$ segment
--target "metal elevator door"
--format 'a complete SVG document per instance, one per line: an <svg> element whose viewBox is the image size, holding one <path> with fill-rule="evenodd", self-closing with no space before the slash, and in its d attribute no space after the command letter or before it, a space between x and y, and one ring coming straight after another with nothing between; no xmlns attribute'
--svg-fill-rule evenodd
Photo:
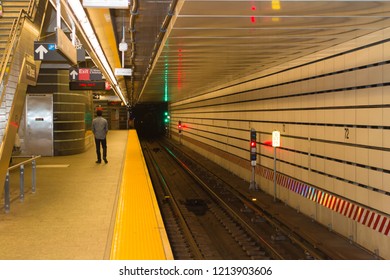
<svg viewBox="0 0 390 280"><path fill-rule="evenodd" d="M32 155L53 156L54 152L53 151L53 94L28 94L26 100L26 136L25 143L26 153Z"/></svg>

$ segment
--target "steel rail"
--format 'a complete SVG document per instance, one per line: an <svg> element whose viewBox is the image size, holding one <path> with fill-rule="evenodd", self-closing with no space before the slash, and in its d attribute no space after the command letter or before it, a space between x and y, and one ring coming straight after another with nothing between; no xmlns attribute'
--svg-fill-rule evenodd
<svg viewBox="0 0 390 280"><path fill-rule="evenodd" d="M169 201L172 208L172 210L175 214L177 219L178 220L184 235L192 252L194 255L195 259L201 260L205 259L198 247L194 237L190 230L188 225L178 205L178 203L172 194L169 186L164 177L158 164L154 158L151 154L149 149L146 149L146 154L152 163L153 168L158 178L164 192L169 197Z"/></svg>
<svg viewBox="0 0 390 280"><path fill-rule="evenodd" d="M229 187L229 191L233 193L244 205L266 220L267 222L286 236L294 243L299 245L304 251L309 252L310 255L316 259L324 259L324 255L329 257L329 255L318 248L317 244L313 244L311 243L303 237L302 237L295 231L291 229L276 218L270 213L263 209L259 206L252 203L251 198L247 197L240 192L235 189L231 184L216 174L208 170L208 172L220 180ZM199 165L201 165L197 160L192 157L181 150L182 153L186 155L190 160L195 162ZM307 242L308 244L303 243Z"/></svg>
<svg viewBox="0 0 390 280"><path fill-rule="evenodd" d="M238 221L241 226L251 235L260 242L262 246L264 246L273 258L281 260L285 259L270 243L263 238L245 221L227 204L200 178L193 172L191 171L189 167L185 164L178 158L174 154L170 149L165 146L162 146L187 172L189 174L217 201L221 205L223 205L223 208L226 209L231 216Z"/></svg>

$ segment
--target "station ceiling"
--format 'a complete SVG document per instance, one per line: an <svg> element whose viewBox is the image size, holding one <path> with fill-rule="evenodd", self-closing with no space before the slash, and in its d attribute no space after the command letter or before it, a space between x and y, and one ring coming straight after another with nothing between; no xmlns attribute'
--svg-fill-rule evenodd
<svg viewBox="0 0 390 280"><path fill-rule="evenodd" d="M260 1L186 0L132 0L128 10L118 9L106 10L87 9L91 21L101 41L115 41L114 45L103 48L112 53L107 55L111 64L133 68L133 76L124 78L123 83L131 104L142 102L175 102L204 93L217 86L258 72L335 45L390 26L390 1L326 1L264 0ZM124 61L118 47L120 41L129 43L129 50L124 53ZM106 26L112 27L113 33L111 38Z"/></svg>

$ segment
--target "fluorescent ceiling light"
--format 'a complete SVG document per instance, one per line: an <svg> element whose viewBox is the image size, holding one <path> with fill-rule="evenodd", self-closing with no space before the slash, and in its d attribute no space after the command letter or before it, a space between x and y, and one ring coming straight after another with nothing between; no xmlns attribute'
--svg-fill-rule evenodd
<svg viewBox="0 0 390 280"><path fill-rule="evenodd" d="M83 6L89 8L110 8L123 9L127 9L129 5L129 0L83 0Z"/></svg>
<svg viewBox="0 0 390 280"><path fill-rule="evenodd" d="M113 88L117 93L126 106L127 102L122 93L115 76L106 58L98 40L81 3L79 0L67 0L68 3L73 13L77 18L88 40L101 63L105 69L113 86Z"/></svg>

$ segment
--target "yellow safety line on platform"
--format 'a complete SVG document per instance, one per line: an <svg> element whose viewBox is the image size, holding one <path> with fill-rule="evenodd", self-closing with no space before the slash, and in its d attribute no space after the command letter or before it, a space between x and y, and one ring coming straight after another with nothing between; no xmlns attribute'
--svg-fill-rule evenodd
<svg viewBox="0 0 390 280"><path fill-rule="evenodd" d="M137 134L135 130L129 130L126 151L126 155L120 190L111 250L110 259L115 260L172 260L173 256L153 188L149 175Z"/></svg>

